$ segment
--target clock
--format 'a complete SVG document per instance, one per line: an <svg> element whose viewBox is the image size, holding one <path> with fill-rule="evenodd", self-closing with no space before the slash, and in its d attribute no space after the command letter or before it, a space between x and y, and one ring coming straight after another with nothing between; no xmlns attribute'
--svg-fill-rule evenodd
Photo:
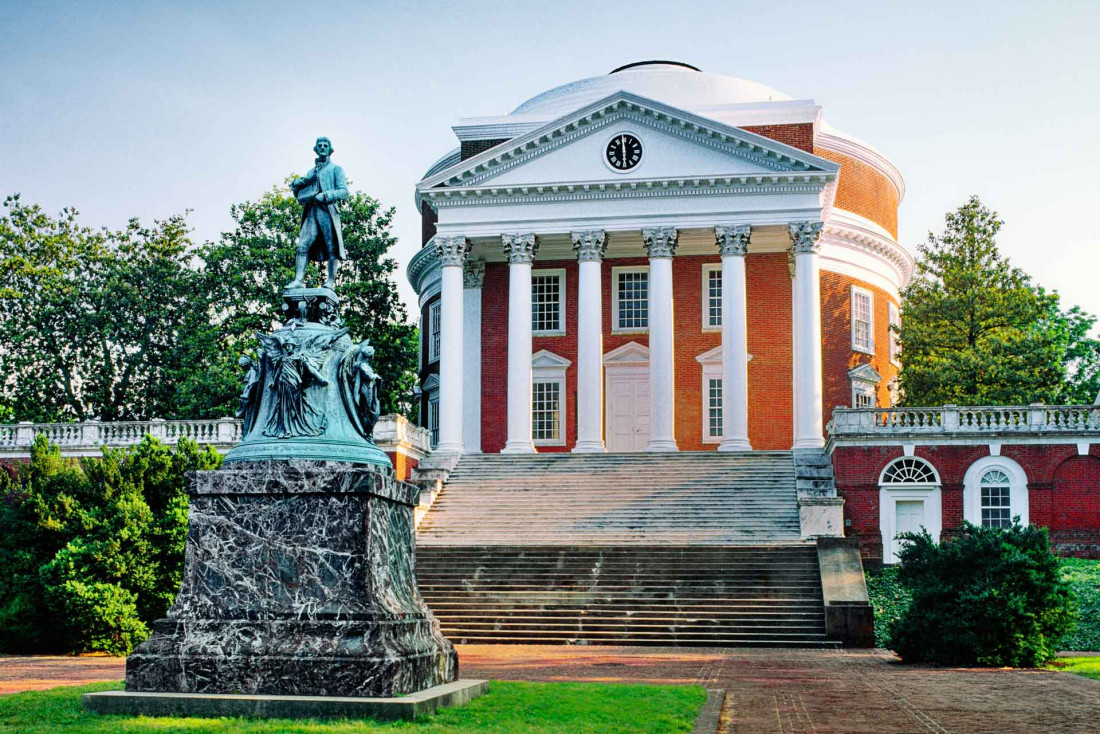
<svg viewBox="0 0 1100 734"><path fill-rule="evenodd" d="M617 134L610 139L605 148L605 159L607 163L613 170L623 172L633 169L641 162L643 152L642 143L636 136L626 132Z"/></svg>

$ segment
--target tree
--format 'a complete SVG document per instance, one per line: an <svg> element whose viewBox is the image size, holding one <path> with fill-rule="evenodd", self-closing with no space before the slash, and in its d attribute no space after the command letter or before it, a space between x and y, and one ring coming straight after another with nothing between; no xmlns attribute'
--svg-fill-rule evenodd
<svg viewBox="0 0 1100 734"><path fill-rule="evenodd" d="M294 253L302 209L285 185L266 192L258 201L247 201L230 208L236 227L198 250L204 266L201 274L210 328L193 331L192 355L201 355L205 366L188 368L179 388L182 411L190 415L215 417L232 413L236 408L240 377L236 364L241 354L256 350L255 331L270 331L281 319L282 289L293 276ZM361 192L353 192L341 206L341 220L348 257L340 266L336 287L342 299L341 312L353 340L369 339L376 350L373 365L384 381L382 412L410 412L418 349L416 326L409 324L392 277L398 264L385 254L396 242L390 231L393 209L382 209L377 201ZM317 280L316 264L310 265L308 278Z"/></svg>
<svg viewBox="0 0 1100 734"><path fill-rule="evenodd" d="M975 196L957 210L946 215L946 226L941 237L930 232L927 243L920 245L916 276L902 294L902 321L898 339L903 363L899 378L904 404L911 406L954 404L1008 404L1091 402L1087 392L1095 389L1100 376L1100 345L1088 335L1096 319L1075 307L1063 312L1058 295L1033 285L1029 277L1000 254L994 240L1003 222Z"/></svg>
<svg viewBox="0 0 1100 734"><path fill-rule="evenodd" d="M177 373L179 335L190 317L194 273L189 267L189 241L183 216L175 216L146 228L133 218L122 231L94 230L78 224L78 211L66 208L54 219L36 205L24 205L17 194L4 200L6 212L0 219L0 345L0 371L6 379L0 386L0 415L6 419L44 421L100 419L115 420L173 417L174 392L173 379Z"/></svg>

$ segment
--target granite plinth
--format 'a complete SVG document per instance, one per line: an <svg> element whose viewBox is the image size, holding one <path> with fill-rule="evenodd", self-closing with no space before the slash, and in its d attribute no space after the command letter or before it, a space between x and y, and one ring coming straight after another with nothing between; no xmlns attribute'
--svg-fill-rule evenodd
<svg viewBox="0 0 1100 734"><path fill-rule="evenodd" d="M102 714L161 716L295 718L351 718L410 719L432 714L440 708L459 706L488 692L488 682L483 680L459 680L400 697L374 698L307 696L243 695L171 693L149 693L122 691L109 691L84 694L82 698L85 709Z"/></svg>
<svg viewBox="0 0 1100 734"><path fill-rule="evenodd" d="M189 529L181 590L166 618L153 623L153 635L127 659L126 687L129 692L155 692L373 697L399 696L456 680L458 657L418 592L415 573L413 514L418 490L395 480L389 468L320 461L236 463L224 470L194 473L190 478Z"/></svg>

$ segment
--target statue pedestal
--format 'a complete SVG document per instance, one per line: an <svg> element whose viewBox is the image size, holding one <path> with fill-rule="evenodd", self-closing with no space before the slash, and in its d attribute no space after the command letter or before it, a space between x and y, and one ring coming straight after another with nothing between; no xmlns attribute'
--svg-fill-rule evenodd
<svg viewBox="0 0 1100 734"><path fill-rule="evenodd" d="M418 490L396 480L386 467L326 461L235 462L220 470L193 473L185 566L181 591L166 618L155 622L153 636L126 659L126 691L360 697L396 697L456 680L458 658L416 588L413 517Z"/></svg>

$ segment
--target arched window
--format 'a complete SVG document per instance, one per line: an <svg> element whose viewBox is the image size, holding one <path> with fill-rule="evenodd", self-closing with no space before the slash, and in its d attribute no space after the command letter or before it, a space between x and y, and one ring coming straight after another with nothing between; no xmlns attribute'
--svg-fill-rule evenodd
<svg viewBox="0 0 1100 734"><path fill-rule="evenodd" d="M1006 528L1011 526L1014 517L1019 516L1022 524L1028 525L1028 495L1026 475L1018 463L1006 457L990 456L978 460L968 468L964 478L964 518L973 524L988 527Z"/></svg>
<svg viewBox="0 0 1100 734"><path fill-rule="evenodd" d="M926 460L912 456L905 456L894 460L885 467L879 477L880 528L882 533L884 563L897 563L901 542L897 538L898 534L925 530L938 542L942 527L942 516L940 479L934 467Z"/></svg>

